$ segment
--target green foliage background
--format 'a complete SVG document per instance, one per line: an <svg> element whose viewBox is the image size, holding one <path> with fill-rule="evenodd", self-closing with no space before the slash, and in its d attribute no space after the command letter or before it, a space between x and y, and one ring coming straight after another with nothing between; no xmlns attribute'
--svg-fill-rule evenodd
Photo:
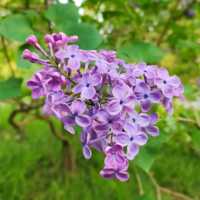
<svg viewBox="0 0 200 200"><path fill-rule="evenodd" d="M72 0L67 4L60 4L55 0L0 0L0 7L0 144L0 200L91 200L95 199L116 200L191 200L189 199L200 200L200 38L200 2L196 0L92 0L84 0L79 8ZM105 180L98 175L103 163L103 156L94 151L92 160L88 161L83 158L79 138L79 129L76 135L71 137L64 132L60 123L53 118L46 118L41 116L40 111L35 102L31 100L30 92L26 87L26 82L38 67L21 59L21 53L27 46L24 41L29 34L36 34L41 41L44 34L48 33L50 29L64 32L68 34L75 34L79 36L79 45L85 49L96 49L103 48L116 50L119 56L129 62L137 62L144 61L150 64L157 64L167 68L171 74L177 74L183 81L185 88L185 102L175 101L174 116L167 116L163 109L159 108L160 119L159 124L161 135L157 138L152 138L130 165L130 180L126 183ZM66 166L69 158L74 161L72 167ZM61 139L70 141L67 146Z"/></svg>

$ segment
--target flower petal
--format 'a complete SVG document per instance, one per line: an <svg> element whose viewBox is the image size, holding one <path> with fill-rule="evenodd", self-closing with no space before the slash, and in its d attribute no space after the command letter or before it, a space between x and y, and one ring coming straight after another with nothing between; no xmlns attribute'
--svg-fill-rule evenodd
<svg viewBox="0 0 200 200"><path fill-rule="evenodd" d="M155 126L148 126L146 129L147 133L152 136L154 137L159 135L159 129Z"/></svg>
<svg viewBox="0 0 200 200"><path fill-rule="evenodd" d="M81 92L83 87L81 84L76 85L73 89L73 92L76 94Z"/></svg>
<svg viewBox="0 0 200 200"><path fill-rule="evenodd" d="M150 121L150 119L149 115L145 114L146 113L141 113L138 118L137 122L141 127L145 127L149 125Z"/></svg>
<svg viewBox="0 0 200 200"><path fill-rule="evenodd" d="M131 91L129 87L127 85L123 84L124 85L118 85L113 88L112 93L115 98L120 100L125 99L129 96L130 96Z"/></svg>
<svg viewBox="0 0 200 200"><path fill-rule="evenodd" d="M100 175L105 178L110 179L114 178L114 173L115 173L113 169L104 169L100 171Z"/></svg>
<svg viewBox="0 0 200 200"><path fill-rule="evenodd" d="M72 134L75 134L75 131L73 127L68 125L64 125L64 129L68 132Z"/></svg>
<svg viewBox="0 0 200 200"><path fill-rule="evenodd" d="M135 136L134 137L134 143L138 144L139 145L143 145L147 143L148 138L146 134L142 133L140 134L139 134Z"/></svg>
<svg viewBox="0 0 200 200"><path fill-rule="evenodd" d="M109 102L107 108L108 113L112 115L116 115L120 113L122 110L122 106L120 105L118 101L112 100L114 101Z"/></svg>
<svg viewBox="0 0 200 200"><path fill-rule="evenodd" d="M91 99L95 96L96 92L95 88L91 86L89 87L83 87L81 94L81 98L86 99Z"/></svg>
<svg viewBox="0 0 200 200"><path fill-rule="evenodd" d="M128 180L129 178L129 174L126 172L117 172L115 175L118 180L122 182L124 182Z"/></svg>
<svg viewBox="0 0 200 200"><path fill-rule="evenodd" d="M150 95L151 100L155 102L159 102L161 99L162 95L161 91L157 90L155 90L151 92Z"/></svg>
<svg viewBox="0 0 200 200"><path fill-rule="evenodd" d="M109 126L101 124L98 124L94 126L94 130L98 132L107 132L109 128Z"/></svg>
<svg viewBox="0 0 200 200"><path fill-rule="evenodd" d="M127 157L129 160L133 160L135 157L139 152L139 146L133 143L132 143L128 146L127 151Z"/></svg>
<svg viewBox="0 0 200 200"><path fill-rule="evenodd" d="M129 136L127 134L121 133L119 135L118 133L115 137L115 139L116 143L121 145L124 146L128 145L130 140L129 141Z"/></svg>
<svg viewBox="0 0 200 200"><path fill-rule="evenodd" d="M85 113L83 112L86 110L86 106L84 102L80 101L73 101L71 107L70 107L73 114L76 114L74 113L79 114Z"/></svg>
<svg viewBox="0 0 200 200"><path fill-rule="evenodd" d="M70 113L70 110L66 104L60 104L53 106L52 110L57 117L60 118L64 117L65 116Z"/></svg>
<svg viewBox="0 0 200 200"><path fill-rule="evenodd" d="M142 108L141 106L143 112L148 112L150 110L151 106L151 101L149 100L145 100L141 102L141 104Z"/></svg>
<svg viewBox="0 0 200 200"><path fill-rule="evenodd" d="M91 120L89 116L85 115L80 115L75 117L75 122L80 126L85 128L89 126L91 122Z"/></svg>
<svg viewBox="0 0 200 200"><path fill-rule="evenodd" d="M86 159L90 159L92 155L91 149L90 149L88 145L84 145L82 151L83 149L83 154Z"/></svg>
<svg viewBox="0 0 200 200"><path fill-rule="evenodd" d="M124 129L128 135L128 136L132 136L137 134L138 130L137 126L134 124L125 124L124 127Z"/></svg>

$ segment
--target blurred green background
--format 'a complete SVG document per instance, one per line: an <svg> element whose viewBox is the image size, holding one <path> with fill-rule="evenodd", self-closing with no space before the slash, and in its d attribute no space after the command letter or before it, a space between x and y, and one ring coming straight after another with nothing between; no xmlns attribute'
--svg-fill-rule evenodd
<svg viewBox="0 0 200 200"><path fill-rule="evenodd" d="M61 0L0 0L0 7L0 153L0 200L94 200L134 200L200 200L200 1L190 0L77 0L73 1ZM142 148L140 153L134 161L130 163L130 180L124 184L114 180L108 181L99 176L99 172L103 165L103 156L94 150L92 160L87 161L83 158L79 138L79 129L74 137L65 134L60 123L53 118L42 117L38 102L31 101L30 92L26 87L26 82L39 67L21 59L21 54L26 45L25 40L28 35L35 34L42 41L42 36L51 30L64 32L68 34L77 34L80 38L79 45L85 49L98 49L102 48L116 50L119 57L123 58L128 62L137 62L144 61L150 64L157 64L167 68L171 74L177 74L182 79L185 89L185 102L176 101L173 115L168 117L163 109L159 107L159 114L160 118L159 125L161 133L159 137L151 139L148 145Z"/></svg>

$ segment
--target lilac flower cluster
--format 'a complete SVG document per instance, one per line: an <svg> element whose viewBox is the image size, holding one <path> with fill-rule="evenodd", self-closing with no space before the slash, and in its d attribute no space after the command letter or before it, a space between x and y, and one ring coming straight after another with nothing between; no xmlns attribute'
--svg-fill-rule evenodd
<svg viewBox="0 0 200 200"><path fill-rule="evenodd" d="M159 136L159 131L156 125L158 118L157 114L152 111L152 105L163 105L170 114L172 111L172 101L174 97L183 98L183 87L178 77L169 75L167 70L153 65L148 65L144 63L136 64L128 64L117 57L115 52L105 50L97 51L93 50L89 51L80 49L79 46L74 44L79 39L75 36L68 36L63 33L56 33L45 36L45 42L48 48L45 51L40 45L36 37L32 36L27 38L27 43L36 48L37 54L25 49L23 54L23 58L31 62L43 65L42 69L35 73L31 80L28 81L27 85L32 91L32 98L37 99L41 97L45 97L45 102L43 110L46 115L53 115L59 119L68 133L75 134L75 126L82 127L82 131L80 139L83 147L83 154L86 159L90 159L92 155L91 147L104 153L105 157L104 168L100 171L100 175L106 178L115 178L125 182L130 177L127 171L128 167L128 161L133 160L139 152L141 146L146 144L150 136Z"/></svg>

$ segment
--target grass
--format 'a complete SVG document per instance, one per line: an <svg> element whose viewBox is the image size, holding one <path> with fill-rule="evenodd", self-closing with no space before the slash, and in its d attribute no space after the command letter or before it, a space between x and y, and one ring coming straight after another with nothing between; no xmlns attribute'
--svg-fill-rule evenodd
<svg viewBox="0 0 200 200"><path fill-rule="evenodd" d="M88 161L83 158L80 145L78 141L78 134L72 141L74 152L76 156L76 169L74 173L70 173L67 169L62 166L62 144L52 135L48 126L45 122L37 120L33 120L24 127L24 132L26 136L25 140L21 141L16 136L16 132L7 124L7 118L11 109L5 106L1 108L2 120L2 124L0 128L0 200L80 200L78 199L87 200L100 199L111 200L131 199L142 200L156 200L156 195L155 188L147 173L141 169L137 168L138 173L142 182L144 193L143 197L139 195L137 182L133 165L134 161L130 163L130 180L126 183L121 183L117 181L107 181L99 176L99 172L103 164L103 156L97 152L93 152L93 156L92 160ZM190 129L185 125L179 125L172 130L174 130L173 137L166 143L161 146L160 150L151 170L154 174L157 181L161 186L169 188L174 191L180 192L192 197L196 200L200 200L200 162L199 155L194 152L191 147L192 143L188 141L186 137L184 138L180 131L184 132ZM172 198L172 195L162 194L163 200L180 200L177 198ZM199 134L199 130L194 128L192 132ZM161 134L169 134L165 132Z"/></svg>

